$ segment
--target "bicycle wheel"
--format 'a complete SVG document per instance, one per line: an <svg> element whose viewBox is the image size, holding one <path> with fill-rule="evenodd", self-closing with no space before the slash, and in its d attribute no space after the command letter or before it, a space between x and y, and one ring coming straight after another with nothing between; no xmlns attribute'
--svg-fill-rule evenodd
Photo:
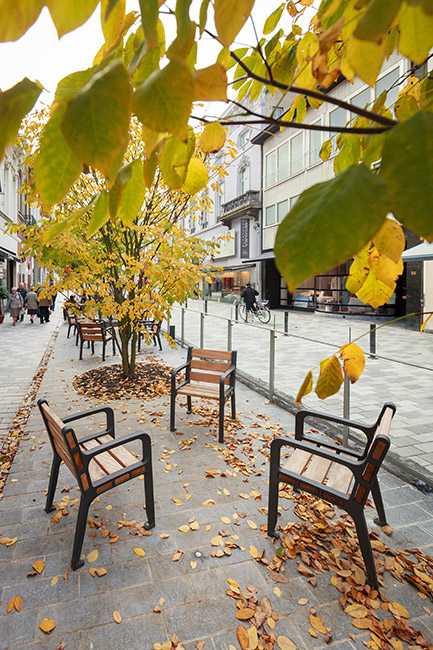
<svg viewBox="0 0 433 650"><path fill-rule="evenodd" d="M247 312L245 304L240 304L238 310L239 317L244 321L247 322Z"/></svg>
<svg viewBox="0 0 433 650"><path fill-rule="evenodd" d="M271 314L269 309L265 307L262 307L257 310L256 315L259 320L261 323L266 324L270 322L271 318Z"/></svg>

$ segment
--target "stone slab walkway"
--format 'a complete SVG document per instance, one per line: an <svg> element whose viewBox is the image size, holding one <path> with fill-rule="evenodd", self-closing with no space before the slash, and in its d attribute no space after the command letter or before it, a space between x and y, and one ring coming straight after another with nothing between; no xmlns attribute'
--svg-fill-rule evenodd
<svg viewBox="0 0 433 650"><path fill-rule="evenodd" d="M366 358L366 369L361 379L351 387L350 410L352 419L374 420L383 402L392 401L397 405L393 437L393 451L397 453L402 463L413 468L433 485L433 334L417 332L395 325L377 330L377 354L388 358L419 365L429 369L421 369L387 360ZM369 331L369 321L351 318L342 319L331 315L289 312L289 336L277 334L275 352L275 388L290 397L295 396L307 371L311 369L317 378L321 360L337 352L339 347L349 340L349 326L353 339ZM268 383L269 378L269 330L264 327L253 327L237 322L232 329L232 348L238 350L238 367L247 374ZM227 321L234 313L231 305L209 301L204 330L204 342L207 347L227 349ZM196 346L200 340L200 312L203 308L203 301L188 301L189 308L185 313L185 339ZM305 408L343 414L343 390L338 394L324 401L319 400L314 393L304 399ZM180 307L173 311L172 322L176 327L176 336L180 338L181 326ZM283 330L283 312L272 312L278 330ZM368 355L369 349L369 335L358 342Z"/></svg>
<svg viewBox="0 0 433 650"><path fill-rule="evenodd" d="M164 396L150 402L114 401L119 436L141 429L152 435L157 524L150 537L136 537L125 527L118 529L118 521L143 521L143 483L137 479L103 495L91 508L90 516L120 537L113 545L93 528L88 528L83 551L85 555L97 549L99 559L74 573L68 571L76 513L77 488L63 467L59 481L58 498L69 502L69 514L54 524L43 509L51 459L50 449L37 409L33 411L0 504L0 535L18 539L11 547L0 546L0 650L37 649L96 650L150 650L176 633L187 650L195 650L197 640L204 640L204 650L226 650L239 647L236 638L235 602L225 594L228 578L256 587L260 597L268 597L280 617L274 633L288 636L300 650L329 647L350 650L365 648L366 631L355 629L338 604L338 592L329 584L330 574L320 574L314 588L299 574L295 560L286 562L287 583L275 584L264 566L253 560L248 550L252 544L272 558L276 547L259 529L266 522L262 508L266 506L268 461L255 449L256 476L245 476L227 465L223 448L216 445L215 430L200 413L188 417L183 408L178 409L178 436L168 431L168 397ZM380 479L389 520L394 529L392 537L383 540L397 547L417 546L433 554L433 500L384 471ZM95 403L76 394L70 385L74 375L102 364L98 352L79 363L77 350L63 326L40 390L56 410L65 415L92 407ZM239 415L246 428L237 436L250 432L259 440L275 431L292 432L294 418L240 384L238 390ZM412 623L433 644L433 604L420 598L412 587L399 583L386 573L385 590L387 596L408 608ZM326 646L322 637L315 639L309 635L308 607L314 607L332 631L333 641ZM222 528L240 544L230 556L212 557L211 540ZM183 361L186 352L165 349L162 356L172 367ZM23 598L22 612L5 613L7 604L15 594ZM37 627L45 616L56 621L55 629L48 637ZM34 561L42 558L46 566L41 576L27 577ZM297 521L291 503L284 502L282 521ZM105 566L108 575L100 578L90 576L88 566ZM200 529L183 534L178 527L197 520ZM96 429L97 419L79 428L79 435ZM222 472L214 478L204 478L209 468ZM113 621L113 611L119 611L123 620L118 624ZM135 556L133 547L143 547L145 557ZM172 561L176 549L184 553L179 561ZM367 509L371 529L374 511ZM221 517L229 517L232 523L221 523ZM251 520L259 527L252 530L247 521ZM307 599L307 605L298 604L300 598Z"/></svg>

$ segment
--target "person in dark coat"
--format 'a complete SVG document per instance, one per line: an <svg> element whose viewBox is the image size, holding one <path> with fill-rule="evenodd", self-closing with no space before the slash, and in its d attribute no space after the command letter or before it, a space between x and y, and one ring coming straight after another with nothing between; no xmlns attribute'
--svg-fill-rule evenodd
<svg viewBox="0 0 433 650"><path fill-rule="evenodd" d="M245 303L247 311L256 311L256 298L259 294L258 291L253 288L249 282L245 288L242 292L241 296Z"/></svg>

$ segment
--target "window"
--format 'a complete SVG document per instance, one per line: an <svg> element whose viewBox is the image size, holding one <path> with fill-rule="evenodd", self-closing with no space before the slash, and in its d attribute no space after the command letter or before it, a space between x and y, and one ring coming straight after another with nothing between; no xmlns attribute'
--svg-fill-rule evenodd
<svg viewBox="0 0 433 650"><path fill-rule="evenodd" d="M348 120L347 117L347 111L339 107L329 112L329 126L335 126L342 127L346 126ZM336 140L338 133L331 133L332 141L332 153L335 154L337 150Z"/></svg>
<svg viewBox="0 0 433 650"><path fill-rule="evenodd" d="M284 219L288 212L288 202L289 201L285 200L280 202L277 205L277 220L279 224Z"/></svg>
<svg viewBox="0 0 433 650"><path fill-rule="evenodd" d="M278 119L285 111L284 107L282 106L273 106L272 109L272 116L276 119Z"/></svg>
<svg viewBox="0 0 433 650"><path fill-rule="evenodd" d="M296 203L300 195L297 195L290 198L290 209L292 209Z"/></svg>
<svg viewBox="0 0 433 650"><path fill-rule="evenodd" d="M302 171L303 167L303 134L299 133L290 140L290 173L292 176Z"/></svg>
<svg viewBox="0 0 433 650"><path fill-rule="evenodd" d="M266 168L265 172L266 178L266 186L268 187L276 183L277 159L277 151L275 150L266 156Z"/></svg>
<svg viewBox="0 0 433 650"><path fill-rule="evenodd" d="M392 87L396 82L400 76L400 72L399 68L395 68L383 76L378 80L376 84L375 89L376 98L378 98L383 92L388 91L387 96L385 103L385 106L389 108L393 106L397 98L399 90L399 86Z"/></svg>
<svg viewBox="0 0 433 650"><path fill-rule="evenodd" d="M323 140L323 133L320 131L309 131L309 165L311 166L321 162L320 153L321 148ZM319 125L320 125L322 120L319 120L313 123Z"/></svg>
<svg viewBox="0 0 433 650"><path fill-rule="evenodd" d="M371 101L371 96L370 89L368 87L358 93L350 99L350 103L357 107L361 108L365 108ZM356 116L356 114L353 115Z"/></svg>
<svg viewBox="0 0 433 650"><path fill-rule="evenodd" d="M289 176L289 146L288 142L278 147L278 181L280 182L287 179Z"/></svg>
<svg viewBox="0 0 433 650"><path fill-rule="evenodd" d="M240 149L243 149L248 143L250 139L250 130L248 129L244 129L239 136L238 141L238 145Z"/></svg>
<svg viewBox="0 0 433 650"><path fill-rule="evenodd" d="M222 198L221 191L217 189L214 196L215 214L217 218L221 215Z"/></svg>
<svg viewBox="0 0 433 650"><path fill-rule="evenodd" d="M271 205L266 207L266 215L265 222L266 226L274 225L276 222L276 212L275 205Z"/></svg>
<svg viewBox="0 0 433 650"><path fill-rule="evenodd" d="M239 195L242 195L249 191L250 187L249 186L249 164L244 164L239 170Z"/></svg>

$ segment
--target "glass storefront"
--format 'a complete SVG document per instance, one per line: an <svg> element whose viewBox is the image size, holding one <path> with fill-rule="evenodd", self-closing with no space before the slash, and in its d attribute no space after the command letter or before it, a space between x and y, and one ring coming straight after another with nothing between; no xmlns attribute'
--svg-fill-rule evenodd
<svg viewBox="0 0 433 650"><path fill-rule="evenodd" d="M252 266L245 268L228 268L221 271L217 271L213 274L213 284L207 284L204 288L204 294L206 298L214 300L232 301L238 298L248 282L254 285L255 271L255 265Z"/></svg>

